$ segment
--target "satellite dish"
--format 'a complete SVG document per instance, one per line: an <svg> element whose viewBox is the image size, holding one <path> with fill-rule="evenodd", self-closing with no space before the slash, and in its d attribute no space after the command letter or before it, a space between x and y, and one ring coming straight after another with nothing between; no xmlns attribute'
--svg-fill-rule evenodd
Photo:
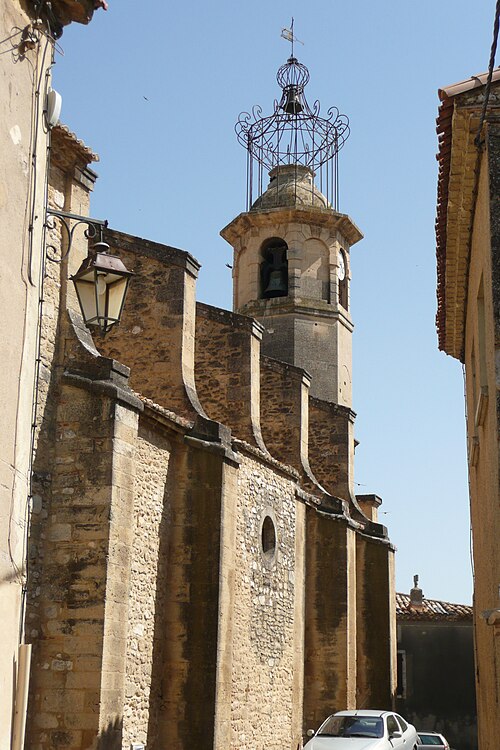
<svg viewBox="0 0 500 750"><path fill-rule="evenodd" d="M62 105L62 97L55 89L49 89L47 96L47 104L45 113L47 126L48 128L52 128L59 123Z"/></svg>

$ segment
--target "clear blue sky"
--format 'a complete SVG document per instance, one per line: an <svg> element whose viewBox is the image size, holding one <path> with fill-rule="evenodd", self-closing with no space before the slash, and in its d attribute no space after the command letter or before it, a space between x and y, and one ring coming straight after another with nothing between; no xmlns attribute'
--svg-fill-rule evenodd
<svg viewBox="0 0 500 750"><path fill-rule="evenodd" d="M384 499L382 518L397 549L397 590L408 591L417 572L426 597L469 604L472 590L462 368L458 362L438 352L435 330L435 242L437 89L488 69L495 1L472 3L461 0L392 0L344 2L264 0L175 3L162 0L110 0L109 12L97 11L89 27L73 26L63 32L53 83L63 96L62 120L102 157L96 168L100 176L92 201L92 215L108 219L114 228L188 250L202 262L197 298L214 305L231 308L230 248L217 233L245 207L245 153L236 140L233 127L240 112L259 102L268 114L278 91L275 72L289 55L289 45L279 34L294 15L298 58L309 67L308 101L320 100L324 110L334 104L351 119L351 135L340 157L340 210L350 215L366 236L352 251L352 314L355 322L353 382L358 446L356 454L357 492L376 492Z"/></svg>

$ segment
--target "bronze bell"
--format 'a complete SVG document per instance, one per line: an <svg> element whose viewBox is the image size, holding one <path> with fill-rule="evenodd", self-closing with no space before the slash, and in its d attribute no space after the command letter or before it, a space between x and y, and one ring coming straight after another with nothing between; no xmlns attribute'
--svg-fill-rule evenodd
<svg viewBox="0 0 500 750"><path fill-rule="evenodd" d="M281 268L283 269L272 270L269 275L269 279L268 284L263 293L263 297L268 298L287 295L287 289L286 268Z"/></svg>
<svg viewBox="0 0 500 750"><path fill-rule="evenodd" d="M285 102L283 106L284 111L289 114L299 114L303 109L298 88L294 85L290 85L286 91L286 98Z"/></svg>

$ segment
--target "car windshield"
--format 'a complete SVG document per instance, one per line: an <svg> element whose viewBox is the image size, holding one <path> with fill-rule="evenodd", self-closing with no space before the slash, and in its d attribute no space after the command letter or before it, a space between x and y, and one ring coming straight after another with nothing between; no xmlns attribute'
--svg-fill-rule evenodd
<svg viewBox="0 0 500 750"><path fill-rule="evenodd" d="M383 737L384 733L383 721L380 717L364 716L334 716L328 718L320 728L316 736L345 737L363 737L378 738Z"/></svg>
<svg viewBox="0 0 500 750"><path fill-rule="evenodd" d="M421 745L428 746L439 746L443 747L443 741L441 737L436 735L423 734L419 734L419 741Z"/></svg>

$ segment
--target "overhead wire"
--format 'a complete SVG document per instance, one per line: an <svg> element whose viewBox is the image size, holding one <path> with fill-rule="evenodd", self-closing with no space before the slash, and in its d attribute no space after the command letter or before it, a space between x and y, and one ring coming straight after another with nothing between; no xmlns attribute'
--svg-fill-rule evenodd
<svg viewBox="0 0 500 750"><path fill-rule="evenodd" d="M475 144L479 148L481 144L481 132L485 121L487 108L489 100L492 79L497 47L500 22L500 0L497 0L495 14L493 29L493 38L490 53L487 81L486 80L483 105L478 128L475 140Z"/></svg>
<svg viewBox="0 0 500 750"><path fill-rule="evenodd" d="M469 276L473 230L474 225L473 218L475 214L479 189L479 182L484 142L481 137L486 117L497 47L500 24L500 0L497 0L493 28L493 37L490 52L487 79L485 85L485 89L483 103L477 132L474 141L476 148L476 156L474 170L474 184L472 192L472 197L470 214L472 218L470 223L468 243L468 255L466 265L466 280ZM468 289L467 287L466 298L463 314L463 329L465 332L466 317L468 302ZM460 360L465 362L465 351L462 349Z"/></svg>

